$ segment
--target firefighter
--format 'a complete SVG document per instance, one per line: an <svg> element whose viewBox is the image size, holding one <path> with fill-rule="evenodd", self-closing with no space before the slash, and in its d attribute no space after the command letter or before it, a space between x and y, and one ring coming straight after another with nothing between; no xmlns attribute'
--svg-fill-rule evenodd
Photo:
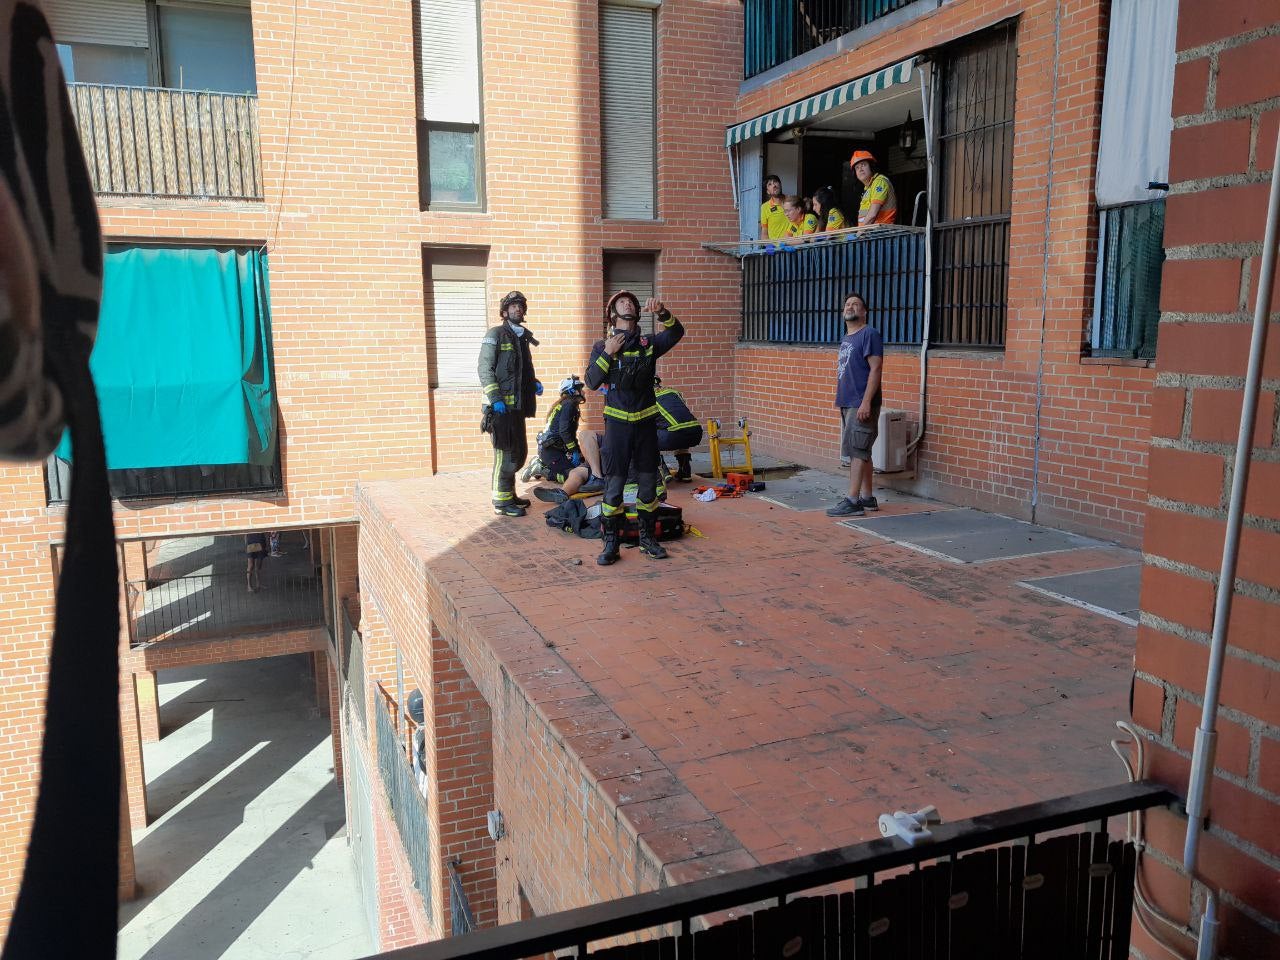
<svg viewBox="0 0 1280 960"><path fill-rule="evenodd" d="M523 323L528 301L520 291L513 291L504 296L500 304L501 324L489 329L482 340L477 373L486 398L486 418L490 419L494 456L492 483L492 503L497 516L523 517L530 501L515 494L515 475L527 457L527 437L525 421L536 415L536 397L542 394L543 386L536 378L530 349L539 343Z"/></svg>
<svg viewBox="0 0 1280 960"><path fill-rule="evenodd" d="M661 377L656 377L655 382L655 399L659 409L658 434L658 448L660 452L674 452L678 466L674 479L680 482L688 482L692 479L690 449L701 442L703 434L702 426L692 413L679 392L673 388L663 387Z"/></svg>
<svg viewBox="0 0 1280 960"><path fill-rule="evenodd" d="M639 328L640 304L635 294L622 289L611 298L606 309L606 321L610 326L610 336L594 343L585 378L590 389L608 388L604 410L605 434L602 455L605 484L602 512L603 549L596 562L604 566L618 561L620 529L624 518L623 497L628 475L634 465L637 481L638 544L643 553L654 559L667 558L667 552L656 539L654 513L658 504L656 492L659 457L657 435L658 407L654 391L657 359L674 347L684 335L684 327L656 297L647 299L645 310L655 316L661 328L651 336L642 335Z"/></svg>
<svg viewBox="0 0 1280 960"><path fill-rule="evenodd" d="M599 490L600 462L596 435L589 431L579 436L578 429L582 405L585 401L584 382L573 374L561 381L558 400L548 414L544 430L539 435L538 460L547 479L562 485L562 489L539 487L534 490L535 496L547 502L562 502L585 488Z"/></svg>

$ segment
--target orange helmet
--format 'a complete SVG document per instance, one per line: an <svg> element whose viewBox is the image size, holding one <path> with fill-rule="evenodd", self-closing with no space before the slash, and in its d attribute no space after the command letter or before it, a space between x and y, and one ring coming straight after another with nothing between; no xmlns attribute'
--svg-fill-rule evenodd
<svg viewBox="0 0 1280 960"><path fill-rule="evenodd" d="M850 162L851 169L860 161L866 161L873 164L876 162L873 154L865 150L857 150L852 155Z"/></svg>

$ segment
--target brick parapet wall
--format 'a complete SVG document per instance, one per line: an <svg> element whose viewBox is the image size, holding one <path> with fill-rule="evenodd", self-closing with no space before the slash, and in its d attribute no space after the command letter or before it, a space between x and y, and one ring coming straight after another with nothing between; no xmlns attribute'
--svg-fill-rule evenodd
<svg viewBox="0 0 1280 960"><path fill-rule="evenodd" d="M1160 340L1160 364L1152 401L1151 475L1133 719L1147 738L1148 773L1182 793L1187 787L1195 727L1200 719L1249 341L1259 270L1267 191L1280 117L1280 15L1266 3L1232 0L1216 5L1181 3L1174 94L1175 115ZM1280 300L1273 297L1232 610L1228 626L1209 814L1197 879L1222 892L1221 956L1245 958L1280 954L1280 847L1274 825L1280 812L1280 688L1280 472L1275 395L1280 386ZM1204 907L1203 889L1180 870L1186 821L1164 812L1149 819L1150 852L1143 870L1161 908L1196 927ZM1143 957L1161 956L1161 948L1140 939Z"/></svg>

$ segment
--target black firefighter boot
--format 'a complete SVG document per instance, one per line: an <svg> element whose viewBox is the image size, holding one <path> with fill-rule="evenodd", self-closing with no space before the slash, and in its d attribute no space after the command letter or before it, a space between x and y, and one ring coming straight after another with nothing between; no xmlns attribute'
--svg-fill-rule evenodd
<svg viewBox="0 0 1280 960"><path fill-rule="evenodd" d="M678 470L674 478L679 482L690 482L692 477L691 464L691 454L687 453L676 453L676 457L678 464Z"/></svg>
<svg viewBox="0 0 1280 960"><path fill-rule="evenodd" d="M652 513L641 513L639 517L639 531L638 546L641 552L652 559L664 559L670 556L655 536L655 518Z"/></svg>
<svg viewBox="0 0 1280 960"><path fill-rule="evenodd" d="M601 521L601 530L603 542L603 548L596 560L597 565L608 566L619 560L620 552L619 538L622 515L611 517L604 517Z"/></svg>

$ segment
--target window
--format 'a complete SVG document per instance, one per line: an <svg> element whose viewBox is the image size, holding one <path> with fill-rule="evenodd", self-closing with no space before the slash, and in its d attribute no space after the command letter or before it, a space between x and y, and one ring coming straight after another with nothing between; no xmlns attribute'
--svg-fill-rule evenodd
<svg viewBox="0 0 1280 960"><path fill-rule="evenodd" d="M643 7L606 3L600 7L601 138L604 194L603 212L604 218L650 220L656 219L656 147L655 10Z"/></svg>
<svg viewBox="0 0 1280 960"><path fill-rule="evenodd" d="M1155 357L1163 258L1164 183L1167 179L1172 125L1172 93L1177 12L1174 5L1151 4L1133 0L1116 0L1112 3L1095 193L1099 207L1099 237L1093 325L1091 342L1093 356L1151 359Z"/></svg>
<svg viewBox="0 0 1280 960"><path fill-rule="evenodd" d="M70 0L46 0L46 10L58 44L58 52L68 82L128 86L153 86L234 94L257 93L251 15L248 0Z"/></svg>
<svg viewBox="0 0 1280 960"><path fill-rule="evenodd" d="M1007 304L1008 254L1012 188L1012 155L1017 57L1013 24L1006 24L948 48L943 71L939 176L939 217L934 229L935 321L934 344L949 345L999 347L1004 345Z"/></svg>
<svg viewBox="0 0 1280 960"><path fill-rule="evenodd" d="M1092 355L1099 356L1151 359L1155 357L1162 269L1164 260L1163 239L1165 200L1115 207L1101 211Z"/></svg>
<svg viewBox="0 0 1280 960"><path fill-rule="evenodd" d="M478 208L483 206L483 160L481 126L479 15L477 0L418 0L417 40L418 44L419 106L418 138L421 206Z"/></svg>
<svg viewBox="0 0 1280 960"><path fill-rule="evenodd" d="M486 306L486 255L484 251L443 250L428 252L425 268L426 286L427 340L431 387L477 387L476 367L482 338L487 328L497 321L489 316Z"/></svg>
<svg viewBox="0 0 1280 960"><path fill-rule="evenodd" d="M604 256L604 281L606 302L619 290L626 289L637 296L642 310L647 299L655 295L656 255L649 252L623 251L613 252L605 251ZM655 317L649 313L642 313L640 321L641 331L647 334L654 333Z"/></svg>
<svg viewBox="0 0 1280 960"><path fill-rule="evenodd" d="M251 17L249 7L217 4L183 5L163 3L157 9L164 86L178 89L205 90L228 93L256 93L256 82Z"/></svg>

